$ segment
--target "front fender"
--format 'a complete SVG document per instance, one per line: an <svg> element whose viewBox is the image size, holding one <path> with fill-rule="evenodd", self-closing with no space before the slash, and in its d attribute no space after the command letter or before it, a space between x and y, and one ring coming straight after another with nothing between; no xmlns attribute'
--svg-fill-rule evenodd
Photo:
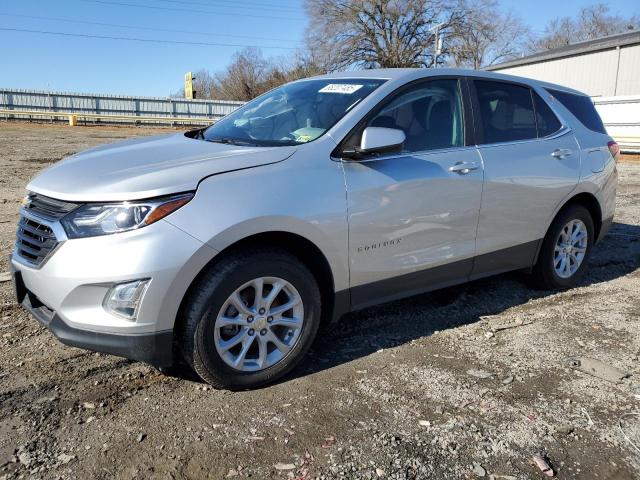
<svg viewBox="0 0 640 480"><path fill-rule="evenodd" d="M239 241L257 234L269 232L283 232L295 234L304 238L316 245L326 258L332 271L336 291L348 289L348 235L345 187L340 163L328 159L299 158L295 156L283 162L251 169L236 171L210 177L202 181L193 200L165 220L219 252Z"/></svg>

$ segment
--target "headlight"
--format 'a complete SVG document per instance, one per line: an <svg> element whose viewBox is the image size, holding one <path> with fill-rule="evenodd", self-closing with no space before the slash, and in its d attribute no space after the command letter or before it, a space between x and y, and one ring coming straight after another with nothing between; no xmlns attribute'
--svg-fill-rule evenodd
<svg viewBox="0 0 640 480"><path fill-rule="evenodd" d="M132 202L101 204L86 204L65 216L61 222L69 238L79 238L103 235L128 231L149 225L163 218L189 202L193 198L194 192L182 194Z"/></svg>

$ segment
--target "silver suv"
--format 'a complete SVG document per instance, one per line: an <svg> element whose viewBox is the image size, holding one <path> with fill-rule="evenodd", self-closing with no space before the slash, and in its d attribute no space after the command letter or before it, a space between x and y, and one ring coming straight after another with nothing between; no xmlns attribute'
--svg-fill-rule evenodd
<svg viewBox="0 0 640 480"><path fill-rule="evenodd" d="M457 70L398 69L340 73L293 82L264 94L208 128L102 146L72 156L40 173L27 187L12 258L17 299L63 343L144 361L162 368L187 364L212 386L239 389L261 386L286 374L304 357L322 325L349 311L507 271L526 269L543 289L574 287L584 272L591 250L608 229L614 215L617 146L608 135L589 98L565 87L491 73Z"/></svg>

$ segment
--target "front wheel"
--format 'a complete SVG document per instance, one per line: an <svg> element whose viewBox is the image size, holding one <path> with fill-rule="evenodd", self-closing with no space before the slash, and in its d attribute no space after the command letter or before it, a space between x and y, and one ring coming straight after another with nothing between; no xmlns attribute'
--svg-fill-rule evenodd
<svg viewBox="0 0 640 480"><path fill-rule="evenodd" d="M593 220L589 211L581 205L571 205L560 212L552 224L543 242L538 260L533 271L533 276L536 286L547 289L564 289L573 287L578 283L584 274L591 252L595 237Z"/></svg>
<svg viewBox="0 0 640 480"><path fill-rule="evenodd" d="M320 321L320 292L314 277L304 265L288 253L274 249L239 252L223 259L212 267L194 287L188 298L183 318L182 349L188 362L202 378L216 388L243 389L254 388L276 380L292 370L307 352L317 333Z"/></svg>

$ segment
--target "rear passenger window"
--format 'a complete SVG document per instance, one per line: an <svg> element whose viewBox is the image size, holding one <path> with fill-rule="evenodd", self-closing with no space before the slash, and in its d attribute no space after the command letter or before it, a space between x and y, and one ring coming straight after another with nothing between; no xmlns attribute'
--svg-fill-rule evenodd
<svg viewBox="0 0 640 480"><path fill-rule="evenodd" d="M538 137L546 137L560 130L562 126L559 120L547 104L537 93L533 92L536 114L536 118L538 130Z"/></svg>
<svg viewBox="0 0 640 480"><path fill-rule="evenodd" d="M481 120L483 131L484 143L495 143L531 139L537 138L536 121L531 93L529 88L506 83L480 80L474 80L480 107Z"/></svg>
<svg viewBox="0 0 640 480"><path fill-rule="evenodd" d="M574 94L551 89L546 90L561 103L587 128L593 131L600 133L607 134L606 130L599 115L596 110L591 99L587 96Z"/></svg>

